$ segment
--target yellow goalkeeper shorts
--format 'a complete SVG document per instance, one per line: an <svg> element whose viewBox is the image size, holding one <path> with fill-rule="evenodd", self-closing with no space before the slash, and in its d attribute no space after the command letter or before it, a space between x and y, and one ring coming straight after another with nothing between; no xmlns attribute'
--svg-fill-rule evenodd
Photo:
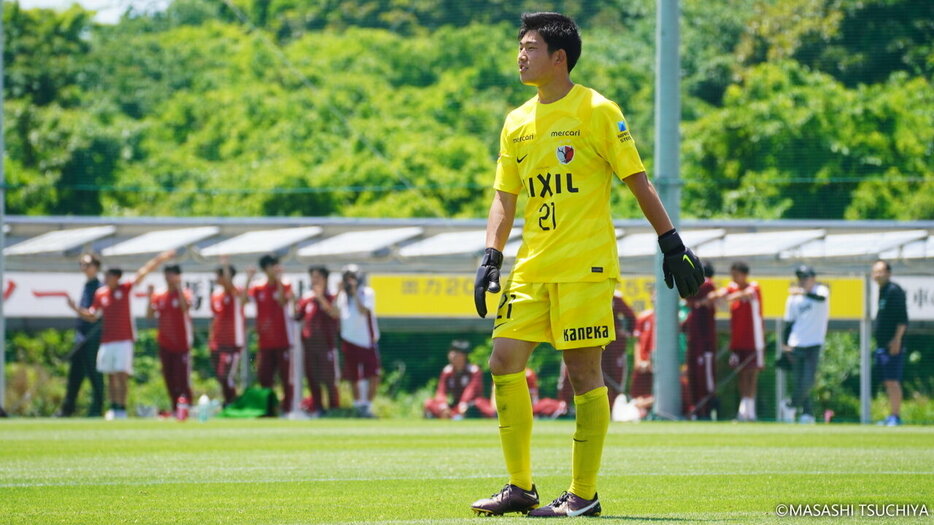
<svg viewBox="0 0 934 525"><path fill-rule="evenodd" d="M501 337L533 342L547 342L559 350L604 346L615 339L614 319L612 309L612 299L616 284L615 278L600 282L560 283L528 283L509 281L500 299L492 337Z"/></svg>

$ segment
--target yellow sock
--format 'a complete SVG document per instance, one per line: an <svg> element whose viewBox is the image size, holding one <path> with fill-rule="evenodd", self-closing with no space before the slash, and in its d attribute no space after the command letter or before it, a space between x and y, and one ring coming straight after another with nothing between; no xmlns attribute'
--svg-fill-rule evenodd
<svg viewBox="0 0 934 525"><path fill-rule="evenodd" d="M532 490L532 481L530 451L533 416L529 389L524 371L518 373L503 375L493 375L493 381L496 387L495 400L498 414L501 443L507 468L510 478L509 482L525 490Z"/></svg>
<svg viewBox="0 0 934 525"><path fill-rule="evenodd" d="M596 493L596 481L601 461L603 447L610 420L610 411L606 387L604 386L574 397L576 408L576 431L573 438L572 457L572 482L568 491L584 499L593 499Z"/></svg>

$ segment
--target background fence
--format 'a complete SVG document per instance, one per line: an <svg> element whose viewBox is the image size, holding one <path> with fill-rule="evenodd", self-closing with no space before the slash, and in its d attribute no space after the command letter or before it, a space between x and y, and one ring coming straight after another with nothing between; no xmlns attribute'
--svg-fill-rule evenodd
<svg viewBox="0 0 934 525"><path fill-rule="evenodd" d="M29 2L3 2L3 72L6 209L13 216L51 220L13 223L8 249L48 231L83 226L78 217L104 216L99 225L118 224L127 217L153 217L151 225L181 217L295 217L269 227L306 226L298 217L460 219L479 229L489 203L500 127L505 113L534 94L515 78L516 24L522 10L545 7L575 16L583 32L584 52L573 79L619 101L649 173L653 173L655 0L574 0L553 2L358 0L292 2L261 0L178 0L166 3L130 3L115 17L103 19L77 6L61 10L31 9ZM689 229L727 228L721 236L775 230L827 229L814 239L827 249L826 234L925 232L885 250L883 237L866 238L861 254L832 257L817 266L820 274L861 278L875 255L893 258L898 275L931 275L934 199L934 4L926 0L751 0L744 2L682 1L682 214ZM22 414L51 414L62 389L61 358L71 346L67 320L12 315L6 349L9 405ZM434 321L411 315L383 320L387 397L397 399L425 389L444 361L444 350L451 337L467 337L479 348L473 356L479 363L488 344L486 328L457 315ZM848 398L854 394L853 346L858 325L834 325L818 390L822 405L849 419ZM395 250L458 227L412 223L423 231L363 260L370 271L468 274L476 261L469 252L420 260ZM918 396L910 407L930 419L932 329L924 322L913 322L909 331L908 392ZM821 261L804 240L783 251L773 245L735 256L749 259L757 274L784 278L797 260ZM73 252L63 248L55 256L7 253L13 271L69 272ZM140 403L161 403L158 383L142 358L134 394ZM612 200L614 218L635 219L642 215L621 185ZM556 354L536 353L546 394L553 383ZM650 255L633 255L623 263L629 273L651 273ZM722 275L733 257L712 242L702 257L715 259ZM314 257L290 252L289 271L300 272ZM623 236L648 233L641 221L622 222ZM100 251L117 245L106 238L76 246ZM195 368L204 377L203 323ZM772 395L760 395L760 414L771 414ZM133 256L113 252L108 261L134 265ZM224 237L230 222L204 220ZM770 391L771 363L762 377L760 393ZM297 250L318 244L311 235L293 246ZM145 335L140 351L151 357L153 350ZM185 270L205 262L190 254Z"/></svg>

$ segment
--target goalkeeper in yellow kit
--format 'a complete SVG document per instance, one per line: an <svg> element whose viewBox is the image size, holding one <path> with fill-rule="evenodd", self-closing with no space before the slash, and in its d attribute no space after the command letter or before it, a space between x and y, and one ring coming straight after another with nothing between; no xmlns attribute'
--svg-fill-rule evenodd
<svg viewBox="0 0 934 525"><path fill-rule="evenodd" d="M485 253L475 282L475 302L479 316L486 317L485 293L500 291L499 273L503 257L501 252L513 225L519 193L525 194L523 242L501 298L493 327L493 350L489 362L495 387L501 441L510 482L498 494L476 501L471 508L479 514L527 513L533 517L596 516L602 512L595 484L611 411L601 370L601 351L615 338L612 298L619 271L615 232L609 209L613 174L624 180L659 237L667 286L677 285L681 297L692 296L704 279L700 262L682 242L647 176L619 106L595 91L572 82L569 75L581 53L581 40L574 21L558 13L527 13L523 15L519 35L518 69L522 83L537 87L537 95L507 115L502 132L494 186L495 192L488 219ZM530 465L532 407L525 376L525 366L535 346L546 341L562 352L575 394L576 422L572 454L572 480L569 488L550 504L541 508Z"/></svg>

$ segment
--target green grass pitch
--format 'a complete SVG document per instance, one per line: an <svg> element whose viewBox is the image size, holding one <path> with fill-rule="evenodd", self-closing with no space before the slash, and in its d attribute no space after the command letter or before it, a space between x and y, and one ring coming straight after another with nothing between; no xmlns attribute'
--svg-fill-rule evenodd
<svg viewBox="0 0 934 525"><path fill-rule="evenodd" d="M528 518L479 518L470 514L469 503L497 491L506 480L495 421L317 420L299 422L281 420L185 422L158 421L0 420L0 523L19 524L208 524L223 523L278 524L331 523L455 524L527 522ZM707 423L615 424L609 429L599 486L604 515L591 523L933 523L934 518L783 518L775 515L776 504L889 503L925 504L934 513L934 427L899 427ZM568 486L572 421L536 421L533 440L533 464L537 486L547 503Z"/></svg>

